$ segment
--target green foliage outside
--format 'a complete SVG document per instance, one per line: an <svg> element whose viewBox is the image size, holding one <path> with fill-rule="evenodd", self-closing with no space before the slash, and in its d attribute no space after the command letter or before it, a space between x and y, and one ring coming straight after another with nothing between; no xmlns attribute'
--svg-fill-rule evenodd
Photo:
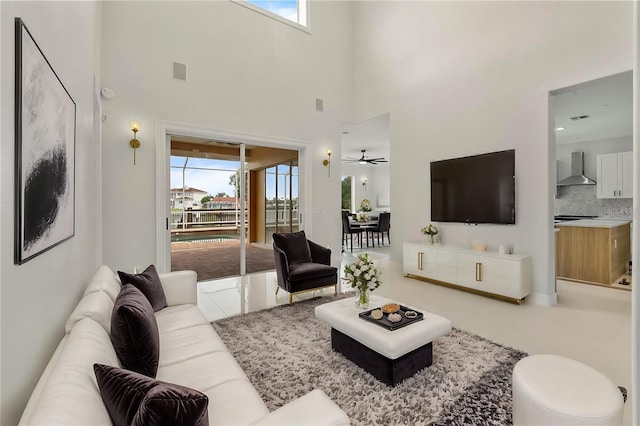
<svg viewBox="0 0 640 426"><path fill-rule="evenodd" d="M341 201L342 199L341 205L343 210L347 210L351 211L352 207L351 191L352 187L352 176L348 176L343 178L341 183L342 185L342 196Z"/></svg>

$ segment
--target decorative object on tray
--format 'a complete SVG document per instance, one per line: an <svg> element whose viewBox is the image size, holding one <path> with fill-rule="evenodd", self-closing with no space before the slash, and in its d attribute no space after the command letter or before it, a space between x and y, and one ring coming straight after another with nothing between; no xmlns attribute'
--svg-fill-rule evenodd
<svg viewBox="0 0 640 426"><path fill-rule="evenodd" d="M393 323L397 323L401 321L403 316L398 313L390 313L388 316L388 320Z"/></svg>
<svg viewBox="0 0 640 426"><path fill-rule="evenodd" d="M434 244L434 239L435 237L438 233L439 232L437 227L430 223L429 225L422 228L421 230L422 234L427 235L429 244Z"/></svg>
<svg viewBox="0 0 640 426"><path fill-rule="evenodd" d="M363 320L371 322L388 330L392 331L409 325L415 322L423 320L424 314L402 305L391 303L378 308L376 308L360 313L359 316ZM385 306L389 305L396 305L399 309L394 312L389 313L385 312ZM381 318L376 317L381 314Z"/></svg>
<svg viewBox="0 0 640 426"><path fill-rule="evenodd" d="M381 309L384 313L394 313L400 310L400 305L395 303L389 303L382 306Z"/></svg>
<svg viewBox="0 0 640 426"><path fill-rule="evenodd" d="M371 212L372 210L369 200L365 198L365 199L362 200L360 206L359 211L364 212Z"/></svg>
<svg viewBox="0 0 640 426"><path fill-rule="evenodd" d="M346 279L352 287L357 289L356 306L362 309L368 309L370 298L370 292L379 287L383 283L380 279L381 274L379 270L375 268L373 261L369 258L369 254L367 253L358 256L355 262L345 266L344 272Z"/></svg>
<svg viewBox="0 0 640 426"><path fill-rule="evenodd" d="M375 309L371 311L371 316L372 318L377 320L382 319L384 315L383 314L382 310L378 309Z"/></svg>

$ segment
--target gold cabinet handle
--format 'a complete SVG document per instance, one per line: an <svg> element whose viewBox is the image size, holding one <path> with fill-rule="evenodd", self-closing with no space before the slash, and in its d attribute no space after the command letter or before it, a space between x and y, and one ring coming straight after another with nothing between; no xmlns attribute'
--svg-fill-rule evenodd
<svg viewBox="0 0 640 426"><path fill-rule="evenodd" d="M476 281L482 281L482 263L478 262L476 262Z"/></svg>
<svg viewBox="0 0 640 426"><path fill-rule="evenodd" d="M424 253L422 252L418 252L418 270L423 270L423 257Z"/></svg>

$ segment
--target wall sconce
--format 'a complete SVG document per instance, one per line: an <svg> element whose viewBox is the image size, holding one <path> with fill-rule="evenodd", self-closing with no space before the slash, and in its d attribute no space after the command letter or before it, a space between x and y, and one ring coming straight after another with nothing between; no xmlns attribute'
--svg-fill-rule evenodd
<svg viewBox="0 0 640 426"><path fill-rule="evenodd" d="M330 149L328 151L327 149L327 154L328 158L323 160L322 164L325 166L328 166L328 175L330 178L330 166L331 162L330 160L332 153Z"/></svg>
<svg viewBox="0 0 640 426"><path fill-rule="evenodd" d="M366 177L363 177L361 181L362 183L363 188L364 186L364 188L366 192L366 188L368 180Z"/></svg>
<svg viewBox="0 0 640 426"><path fill-rule="evenodd" d="M140 129L140 122L135 120L134 120L130 122L130 128L133 132L134 136L133 135L133 139L130 140L129 144L132 149L133 147L134 153L134 167L136 163L136 150L141 146L140 142L136 137L137 133Z"/></svg>

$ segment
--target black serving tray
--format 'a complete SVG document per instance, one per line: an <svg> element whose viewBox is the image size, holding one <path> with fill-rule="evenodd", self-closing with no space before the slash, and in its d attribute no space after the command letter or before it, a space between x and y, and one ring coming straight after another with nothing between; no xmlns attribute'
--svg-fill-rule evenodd
<svg viewBox="0 0 640 426"><path fill-rule="evenodd" d="M399 313L402 317L401 321L394 323L388 320L388 313L383 312L383 316L381 319L377 320L371 317L371 312L376 309L381 309L381 307L376 308L360 313L359 316L362 319L371 322L388 330L392 331L406 326L416 322L423 320L424 316L423 313L407 307L400 305L400 310L396 312ZM417 318L408 318L404 315L406 311L410 311L411 309L417 313Z"/></svg>

